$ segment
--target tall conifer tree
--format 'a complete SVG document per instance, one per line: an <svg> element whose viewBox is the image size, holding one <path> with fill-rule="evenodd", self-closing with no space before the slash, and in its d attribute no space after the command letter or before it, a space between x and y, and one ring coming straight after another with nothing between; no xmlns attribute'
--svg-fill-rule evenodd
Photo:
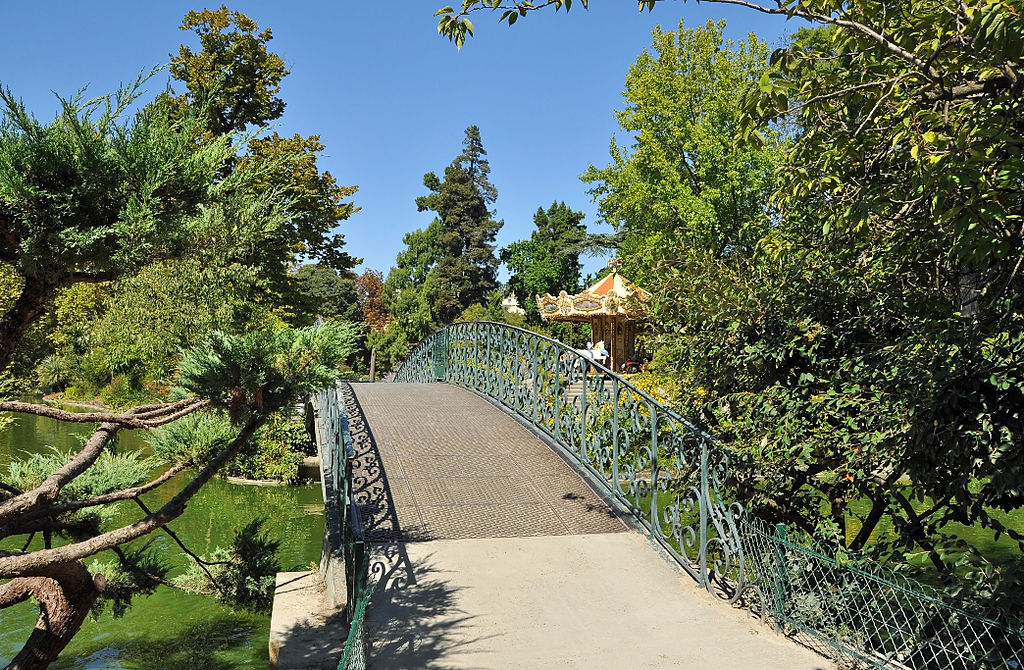
<svg viewBox="0 0 1024 670"><path fill-rule="evenodd" d="M451 323L467 306L483 303L487 295L497 287L496 271L499 263L495 253L494 239L503 222L493 219L494 211L487 208L497 200L497 190L488 179L490 169L477 125L466 128L463 150L445 170L443 182L432 172L425 174L424 185L432 192L415 200L419 211L431 210L435 212L441 229L438 237L439 257L429 288L429 299L435 319L439 324Z"/></svg>

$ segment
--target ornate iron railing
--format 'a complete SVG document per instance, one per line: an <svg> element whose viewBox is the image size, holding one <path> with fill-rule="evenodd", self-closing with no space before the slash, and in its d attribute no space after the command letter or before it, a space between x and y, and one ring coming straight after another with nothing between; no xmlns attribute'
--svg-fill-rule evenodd
<svg viewBox="0 0 1024 670"><path fill-rule="evenodd" d="M731 603L742 602L783 628L826 643L828 653L848 663L865 663L879 667L1024 669L1024 632L983 614L947 604L931 589L870 562L838 561L806 542L789 539L784 526L771 526L747 514L728 487L729 455L712 437L623 378L566 345L527 330L490 322L455 323L432 334L416 347L396 374L396 382L449 382L483 393L523 418L568 454L581 470L709 592Z"/></svg>
<svg viewBox="0 0 1024 670"><path fill-rule="evenodd" d="M367 603L374 589L368 584L369 558L358 507L353 500L353 448L347 420L341 398L336 387L330 387L315 394L312 399L316 420L316 430L322 464L322 481L325 509L325 535L321 571L330 589L333 580L329 573L335 565L344 565L346 614L349 621L349 632L338 668L342 670L360 670L367 667L364 620Z"/></svg>

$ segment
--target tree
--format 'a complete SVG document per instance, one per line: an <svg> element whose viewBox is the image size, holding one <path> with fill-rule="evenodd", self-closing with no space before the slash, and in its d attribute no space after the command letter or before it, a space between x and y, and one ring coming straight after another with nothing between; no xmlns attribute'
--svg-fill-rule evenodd
<svg viewBox="0 0 1024 670"><path fill-rule="evenodd" d="M45 668L69 642L94 604L107 600L120 615L135 595L168 583L158 555L132 542L164 527L183 512L189 500L277 411L336 379L338 365L352 353L356 327L336 322L317 328L289 329L274 315L296 253L317 253L340 268L354 264L330 229L353 208L341 200L352 193L315 167L318 138L268 138L248 155L243 129L280 116L284 104L275 97L284 66L264 48L271 35L243 16L223 9L186 16L184 28L197 30L205 49L198 54L183 48L171 71L190 86L185 96L161 95L126 121L127 110L138 100L145 77L113 95L88 102L72 97L52 124L41 124L5 89L0 127L0 271L6 274L0 301L0 369L5 369L25 345L26 335L53 304L58 329L52 343L98 374L132 374L140 367L163 364L163 375L177 369L175 398L122 411L76 414L25 403L0 400L0 411L39 414L65 421L101 424L77 452L34 457L14 464L0 487L0 539L11 538L22 550L0 550L0 609L34 598L40 605L40 619L11 668ZM250 526L222 562L203 560L189 552L213 588L235 603L264 604L272 544ZM120 429L150 430L167 425L167 433L153 440L163 472L147 482L155 462L112 453ZM137 522L113 529L106 508L120 501L132 501L141 508ZM141 493L174 486L188 467L198 471L153 511L138 499ZM168 327L143 343L131 320L143 316L148 330L159 315ZM83 559L108 551L108 560L90 569ZM209 331L225 320L243 335ZM84 329L73 323L83 313L93 321ZM192 298L197 309L183 310Z"/></svg>
<svg viewBox="0 0 1024 670"><path fill-rule="evenodd" d="M620 147L613 137L611 148L613 163L600 170L591 165L581 179L594 185L590 193L600 200L600 216L627 234L623 244L634 246L641 242L645 250L691 248L705 249L715 255L747 253L770 222L770 212L766 205L774 186L773 172L780 159L778 134L767 131L764 148L736 147L732 138L741 128L741 103L750 86L767 72L767 47L753 35L737 45L723 39L724 22L709 22L702 28L686 30L681 20L675 33L654 29L652 50L645 51L630 68L626 78L625 109L615 113L622 130L634 139L631 148ZM649 264L640 262L637 272Z"/></svg>
<svg viewBox="0 0 1024 670"><path fill-rule="evenodd" d="M75 283L111 281L148 263L180 254L197 232L197 217L202 206L226 190L244 188L253 175L247 170L237 171L225 179L217 180L220 167L233 153L226 138L202 142L201 120L191 113L177 119L168 106L160 101L145 107L127 124L121 118L128 106L140 96L143 77L132 85L97 101L85 102L79 97L66 101L58 118L46 126L37 121L7 89L0 92L4 119L0 135L0 260L16 272L21 289L13 305L0 318L0 361L10 362L21 339L59 289Z"/></svg>
<svg viewBox="0 0 1024 670"><path fill-rule="evenodd" d="M298 298L294 306L304 319L311 322L318 317L338 319L345 322L358 323L362 321L362 311L359 301L356 279L351 272L342 274L323 264L307 264L298 268L294 276L294 281Z"/></svg>
<svg viewBox="0 0 1024 670"><path fill-rule="evenodd" d="M253 140L249 145L249 153L242 162L252 162L263 167L263 177L257 188L280 189L283 197L289 200L291 216L277 233L278 239L276 247L266 244L260 246L259 254L273 248L277 256L292 259L295 255L312 259L338 272L348 272L362 261L343 251L345 242L342 234L332 232L340 222L359 210L354 204L343 200L356 192L358 187L340 186L329 172L320 172L316 163L317 155L325 148L317 135L305 138L297 134L291 138L282 138L276 132L269 137Z"/></svg>
<svg viewBox="0 0 1024 670"><path fill-rule="evenodd" d="M534 216L536 230L531 233L530 239L514 242L501 251L500 259L508 266L510 274L508 286L525 310L528 324L540 325L540 316L534 296L545 293L557 294L561 289L573 294L579 287L582 267L579 261L579 247L586 239L586 228L582 223L583 213L574 211L562 202L554 203L546 210L539 208Z"/></svg>
<svg viewBox="0 0 1024 670"><path fill-rule="evenodd" d="M200 38L201 50L197 52L182 44L177 55L171 57L171 75L184 83L190 92L184 102L193 106L198 102L206 113L206 128L214 136L222 136L246 130L250 125L261 125L282 117L286 103L276 96L280 90L280 81L288 74L283 59L267 50L267 43L273 38L270 28L259 31L257 23L242 13L231 11L222 5L218 10L189 11L179 29L193 32Z"/></svg>
<svg viewBox="0 0 1024 670"><path fill-rule="evenodd" d="M438 324L448 324L469 305L483 303L485 296L497 287L496 272L498 265L493 242L503 222L493 220L493 212L487 208L497 200L497 191L487 178L490 170L477 125L465 130L464 149L445 170L443 182L433 172L425 174L424 185L432 192L415 200L419 211L430 210L436 212L439 225L436 237L438 256L433 272L429 298L432 312Z"/></svg>
<svg viewBox="0 0 1024 670"><path fill-rule="evenodd" d="M361 310L363 322L372 330L381 330L386 327L390 317L384 303L384 275L379 271L368 269L355 278L357 297Z"/></svg>

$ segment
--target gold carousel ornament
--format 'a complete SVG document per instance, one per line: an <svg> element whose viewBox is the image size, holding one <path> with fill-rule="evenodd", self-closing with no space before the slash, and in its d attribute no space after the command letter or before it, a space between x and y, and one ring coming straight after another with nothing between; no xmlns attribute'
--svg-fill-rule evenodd
<svg viewBox="0 0 1024 670"><path fill-rule="evenodd" d="M635 342L638 323L645 318L645 305L650 299L650 294L620 275L617 270L618 262L613 261L608 264L612 266L612 272L578 294L570 295L563 290L556 297L549 294L536 296L537 304L543 321L590 323L595 352L607 350L609 359L606 366L613 370L624 371L628 362L636 357Z"/></svg>

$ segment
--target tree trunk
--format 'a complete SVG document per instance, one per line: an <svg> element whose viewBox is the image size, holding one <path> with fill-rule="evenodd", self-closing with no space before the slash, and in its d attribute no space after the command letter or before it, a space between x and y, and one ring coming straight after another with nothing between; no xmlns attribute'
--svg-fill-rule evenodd
<svg viewBox="0 0 1024 670"><path fill-rule="evenodd" d="M11 308L4 314L0 316L0 370L6 367L11 361L24 335L32 324L43 312L47 301L52 297L55 287L38 276L31 275L24 277L25 283L20 296Z"/></svg>
<svg viewBox="0 0 1024 670"><path fill-rule="evenodd" d="M376 382L375 376L376 352L376 348L372 348L369 366L369 377L371 382Z"/></svg>
<svg viewBox="0 0 1024 670"><path fill-rule="evenodd" d="M56 567L54 577L35 577L15 578L3 586L3 599L9 603L24 600L31 597L39 603L40 615L35 627L19 653L5 670L44 670L55 660L79 630L106 582L100 574L94 578L79 560Z"/></svg>

